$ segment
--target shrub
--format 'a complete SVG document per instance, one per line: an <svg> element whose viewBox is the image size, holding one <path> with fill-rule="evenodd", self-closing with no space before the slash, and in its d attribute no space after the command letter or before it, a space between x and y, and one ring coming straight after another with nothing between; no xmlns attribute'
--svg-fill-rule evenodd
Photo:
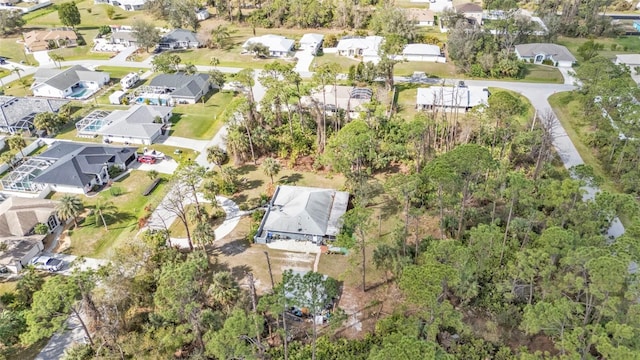
<svg viewBox="0 0 640 360"><path fill-rule="evenodd" d="M550 59L546 59L545 60L544 59L542 63L543 65L547 65L554 66L555 65L553 61Z"/></svg>
<svg viewBox="0 0 640 360"><path fill-rule="evenodd" d="M86 42L83 37L79 37L77 41L79 47L80 46L85 46L86 44Z"/></svg>
<svg viewBox="0 0 640 360"><path fill-rule="evenodd" d="M110 191L109 189L110 193L113 197L117 197L123 194L123 189L119 187L114 187L116 186L112 187L111 186Z"/></svg>
<svg viewBox="0 0 640 360"><path fill-rule="evenodd" d="M49 231L49 229L47 225L43 223L38 223L34 228L34 233L40 235L46 235Z"/></svg>
<svg viewBox="0 0 640 360"><path fill-rule="evenodd" d="M115 15L115 9L111 6L107 6L105 10L107 17L109 20L113 20Z"/></svg>
<svg viewBox="0 0 640 360"><path fill-rule="evenodd" d="M117 177L119 175L124 171L123 169L117 166L112 166L108 168L108 173L111 178Z"/></svg>
<svg viewBox="0 0 640 360"><path fill-rule="evenodd" d="M90 15L92 13L92 9L90 8L88 8L87 11Z"/></svg>

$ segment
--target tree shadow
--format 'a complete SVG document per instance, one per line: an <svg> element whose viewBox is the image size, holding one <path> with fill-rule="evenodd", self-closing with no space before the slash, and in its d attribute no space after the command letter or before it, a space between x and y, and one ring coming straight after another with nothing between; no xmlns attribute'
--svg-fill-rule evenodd
<svg viewBox="0 0 640 360"><path fill-rule="evenodd" d="M298 182L302 180L303 176L299 173L294 173L292 174L283 176L279 179L279 183L286 184L294 184L294 185Z"/></svg>
<svg viewBox="0 0 640 360"><path fill-rule="evenodd" d="M236 168L238 175L246 175L249 173L257 170L257 166L252 164L247 164Z"/></svg>
<svg viewBox="0 0 640 360"><path fill-rule="evenodd" d="M239 254L247 250L249 246L248 242L243 238L239 238L223 244L214 248L214 254L220 254L228 256L231 256Z"/></svg>
<svg viewBox="0 0 640 360"><path fill-rule="evenodd" d="M243 187L245 190L249 190L257 188L263 185L265 181L257 179L255 180L253 180L247 181L243 183Z"/></svg>
<svg viewBox="0 0 640 360"><path fill-rule="evenodd" d="M232 275L236 280L236 281L240 281L245 278L247 273L252 271L251 267L247 265L238 265L240 266L235 266L233 267L229 270Z"/></svg>

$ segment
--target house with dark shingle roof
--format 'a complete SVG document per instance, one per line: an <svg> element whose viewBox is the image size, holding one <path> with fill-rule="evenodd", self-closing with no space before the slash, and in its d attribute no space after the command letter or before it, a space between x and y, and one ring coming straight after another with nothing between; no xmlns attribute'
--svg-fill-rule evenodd
<svg viewBox="0 0 640 360"><path fill-rule="evenodd" d="M110 77L108 73L104 72L93 71L79 65L75 65L63 70L42 68L38 69L34 75L34 82L31 87L34 96L49 97L54 98L85 99L92 95L109 82Z"/></svg>
<svg viewBox="0 0 640 360"><path fill-rule="evenodd" d="M189 75L185 73L179 72L172 74L160 74L151 80L147 87L156 94L168 94L174 104L193 104L200 100L200 98L204 96L213 88L209 80L209 75L200 73Z"/></svg>
<svg viewBox="0 0 640 360"><path fill-rule="evenodd" d="M550 60L554 66L561 67L572 67L576 60L576 59L566 47L560 45L549 43L532 43L530 44L520 44L515 46L515 53L518 59L536 64L541 64L546 60Z"/></svg>
<svg viewBox="0 0 640 360"><path fill-rule="evenodd" d="M36 114L46 112L57 113L61 107L68 103L68 100L56 99L45 99L26 97L0 96L0 132L6 132L11 133L23 131L30 131L34 129L33 120Z"/></svg>
<svg viewBox="0 0 640 360"><path fill-rule="evenodd" d="M454 7L456 13L463 15L464 17L472 23L478 25L482 25L483 21L483 11L481 6L477 4L473 3L464 3Z"/></svg>
<svg viewBox="0 0 640 360"><path fill-rule="evenodd" d="M200 42L197 38L195 33L188 30L180 29L175 29L163 36L158 43L158 47L161 49L186 49L197 48L201 46Z"/></svg>
<svg viewBox="0 0 640 360"><path fill-rule="evenodd" d="M95 186L105 185L110 180L108 169L113 166L125 169L137 159L136 147L117 147L105 145L88 144L69 142L56 142L51 147L41 154L31 159L49 164L46 168L42 169L29 181L37 186L33 188L43 192L54 191L69 193L86 194ZM20 166L13 171L21 171ZM6 191L8 185L3 182Z"/></svg>

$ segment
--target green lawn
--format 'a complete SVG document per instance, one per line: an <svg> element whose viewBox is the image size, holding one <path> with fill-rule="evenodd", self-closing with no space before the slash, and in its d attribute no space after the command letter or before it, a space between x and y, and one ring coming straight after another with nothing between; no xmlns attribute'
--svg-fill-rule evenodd
<svg viewBox="0 0 640 360"><path fill-rule="evenodd" d="M31 92L30 87L33 82L33 74L28 76L22 76L22 80L18 80L14 81L9 84L4 84L4 89L5 95L14 96L18 97L31 96Z"/></svg>
<svg viewBox="0 0 640 360"><path fill-rule="evenodd" d="M100 223L96 224L93 216L84 219L78 229L74 229L69 232L71 239L71 245L70 254L104 258L110 254L110 250L119 244L128 241L132 241L138 230L138 219L149 212L144 208L152 209L157 206L165 194L165 188L168 182L166 176L162 175L163 180L158 186L148 197L142 196L142 192L151 184L152 180L148 177L146 172L134 170L122 179L114 182L112 186L122 189L123 193L118 196L114 196L109 189L104 190L94 197L81 197L86 208L90 209L100 197L112 202L118 210L108 219L108 231ZM65 194L54 193L51 199L58 199ZM88 209L84 214L88 214Z"/></svg>
<svg viewBox="0 0 640 360"><path fill-rule="evenodd" d="M429 77L444 78L449 78L464 77L463 74L457 74L456 72L455 65L451 62L443 63L421 62L403 62L396 65L394 69L394 74L397 76L409 76L416 72L425 72Z"/></svg>
<svg viewBox="0 0 640 360"><path fill-rule="evenodd" d="M616 54L625 53L635 53L640 52L640 38L637 36L624 36L616 38L599 38L594 41L604 45L604 49L599 53L602 55L609 58L614 58ZM578 61L582 60L578 54L577 49L584 43L590 39L583 38L577 38L559 37L558 43L567 47L578 60ZM618 45L617 50L611 50L611 45L614 44ZM624 47L626 47L626 52L624 48Z"/></svg>
<svg viewBox="0 0 640 360"><path fill-rule="evenodd" d="M264 65L279 60L277 59L256 59L251 55L245 54L241 54L241 46L234 46L235 47L226 50L216 49L209 49L205 48L179 51L175 51L181 58L183 64L190 63L197 65L209 65L212 58L217 58L220 62L219 66L226 67L235 67L259 69L264 67Z"/></svg>
<svg viewBox="0 0 640 360"><path fill-rule="evenodd" d="M560 84L564 83L564 78L558 69L554 67L541 65L527 64L526 67L526 72L525 77L520 81L528 82L551 83L556 83Z"/></svg>
<svg viewBox="0 0 640 360"><path fill-rule="evenodd" d="M416 84L403 83L396 85L396 94L397 114L406 119L412 119L418 111L415 107L417 94L417 89L423 86Z"/></svg>
<svg viewBox="0 0 640 360"><path fill-rule="evenodd" d="M337 63L340 67L340 73L348 73L350 66L354 65L358 65L360 61L349 58L350 57L341 56L337 54L323 54L323 55L315 57L310 67L311 72L315 66L320 66L329 63Z"/></svg>
<svg viewBox="0 0 640 360"><path fill-rule="evenodd" d="M173 112L171 132L170 135L196 139L211 139L222 125L222 120L216 118L233 99L234 94L230 92L217 92L209 97L205 104L200 103L187 105L179 105L174 108Z"/></svg>
<svg viewBox="0 0 640 360"><path fill-rule="evenodd" d="M36 65L37 63L34 58L32 54L26 54L24 51L24 44L15 42L21 38L18 36L12 36L0 38L0 55L6 58L11 61L17 62L24 61L30 65Z"/></svg>
<svg viewBox="0 0 640 360"><path fill-rule="evenodd" d="M87 59L90 60L107 60L111 58L115 54L111 53L100 53L91 51L91 44L86 46L80 46L65 48L56 49L49 52L51 54L57 54L62 56L64 60L62 61L83 60Z"/></svg>

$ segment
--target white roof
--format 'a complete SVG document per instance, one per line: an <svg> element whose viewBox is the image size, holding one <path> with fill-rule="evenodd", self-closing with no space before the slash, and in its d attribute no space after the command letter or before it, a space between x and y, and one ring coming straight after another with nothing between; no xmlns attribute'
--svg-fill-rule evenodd
<svg viewBox="0 0 640 360"><path fill-rule="evenodd" d="M432 55L437 56L441 55L440 49L437 45L421 44L409 44L405 46L403 51L403 55Z"/></svg>
<svg viewBox="0 0 640 360"><path fill-rule="evenodd" d="M125 93L124 91L118 90L111 94L109 97L110 102L113 104L114 102L119 104L119 102L121 98Z"/></svg>
<svg viewBox="0 0 640 360"><path fill-rule="evenodd" d="M268 34L270 35L264 35L262 36L249 38L242 46L244 48L248 48L251 43L260 43L268 47L270 51L275 52L287 52L291 50L295 42L294 40L286 38L283 36Z"/></svg>
<svg viewBox="0 0 640 360"><path fill-rule="evenodd" d="M315 44L319 43L323 41L324 35L315 33L307 33L302 36L302 37L299 42L302 44Z"/></svg>
<svg viewBox="0 0 640 360"><path fill-rule="evenodd" d="M263 230L267 231L302 234L306 235L331 236L338 235L340 219L345 212L348 204L349 193L329 189L282 185L277 188L271 204L271 208L267 213L264 222Z"/></svg>
<svg viewBox="0 0 640 360"><path fill-rule="evenodd" d="M617 54L616 57L617 62L620 63L631 65L636 65L640 64L640 54Z"/></svg>
<svg viewBox="0 0 640 360"><path fill-rule="evenodd" d="M342 39L338 42L337 49L339 51L344 51L352 49L354 50L359 49L363 49L362 56L377 56L379 52L379 48L384 39L383 37L379 36L369 36L365 37L346 37Z"/></svg>
<svg viewBox="0 0 640 360"><path fill-rule="evenodd" d="M488 98L489 94L486 88L479 86L451 87L436 86L425 88L418 88L417 93L416 105L420 105L448 107L471 108L483 104L488 104Z"/></svg>
<svg viewBox="0 0 640 360"><path fill-rule="evenodd" d="M135 6L141 6L145 4L146 0L118 0L119 3L124 6L128 5Z"/></svg>

